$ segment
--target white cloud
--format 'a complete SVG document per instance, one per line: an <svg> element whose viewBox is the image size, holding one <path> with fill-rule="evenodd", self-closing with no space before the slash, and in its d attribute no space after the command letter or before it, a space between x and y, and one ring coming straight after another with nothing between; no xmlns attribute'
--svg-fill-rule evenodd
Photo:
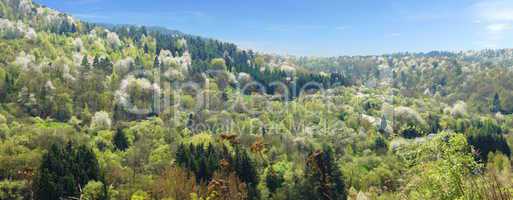
<svg viewBox="0 0 513 200"><path fill-rule="evenodd" d="M486 27L489 32L493 33L502 32L508 30L510 30L513 26L511 24L501 23L496 23L494 24L490 24Z"/></svg>
<svg viewBox="0 0 513 200"><path fill-rule="evenodd" d="M483 20L488 21L513 21L513 1L507 0L509 1L501 0L488 0L486 1L482 1L474 5L475 8L477 12L477 17Z"/></svg>
<svg viewBox="0 0 513 200"><path fill-rule="evenodd" d="M506 36L508 36L513 28L513 1L509 0L482 0L472 6L474 13L474 22L479 22L478 25L482 27L484 38L480 41L475 42L481 44L483 47L492 48L498 47L498 44L502 43Z"/></svg>

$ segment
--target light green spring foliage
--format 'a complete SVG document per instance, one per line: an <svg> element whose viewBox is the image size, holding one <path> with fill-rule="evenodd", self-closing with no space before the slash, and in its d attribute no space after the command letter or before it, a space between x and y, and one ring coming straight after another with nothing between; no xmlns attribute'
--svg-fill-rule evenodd
<svg viewBox="0 0 513 200"><path fill-rule="evenodd" d="M143 191L140 190L138 191L133 194L132 195L130 199L131 200L149 200L151 199L148 193L147 193Z"/></svg>
<svg viewBox="0 0 513 200"><path fill-rule="evenodd" d="M219 58L214 58L216 59L212 59L210 65L211 65L211 69L214 70L222 70L222 71L226 70L226 64L224 60L225 59Z"/></svg>
<svg viewBox="0 0 513 200"><path fill-rule="evenodd" d="M83 192L82 196L84 200L100 200L104 192L104 190L103 192L104 187L103 183L98 181L89 181L83 189L82 194Z"/></svg>
<svg viewBox="0 0 513 200"><path fill-rule="evenodd" d="M76 32L58 33L44 17L54 11L44 8L42 13L28 15L33 9L21 10L24 6L11 7L7 2L24 5L30 1L8 0L0 2L0 10L9 21L1 21L13 28L20 20L22 32L0 28L0 59L5 65L0 67L0 167L0 199L28 199L34 178L20 175L24 170L36 170L40 166L41 158L53 143L73 142L88 145L96 155L106 182L90 181L83 189L84 199L97 199L106 184L112 199L155 199L161 193L159 183L163 178L170 182L195 176L166 177L168 168L174 168L178 144L225 146L229 153L234 153L236 146L248 151L255 167L261 199L301 199L301 180L309 154L326 144L332 147L335 153L334 160L342 173L351 198L370 199L464 199L479 196L471 186L493 182L479 177L486 175L499 176L497 187L506 191L511 190L511 162L506 152L491 151L486 167L476 161L477 146L467 144L467 137L475 131L502 135L511 143L513 100L512 90L511 51L491 51L500 56L489 56L487 51L443 57L412 55L394 55L379 57L315 58L288 59L259 54L252 60L243 60L236 64L221 55L217 55L212 41L173 38L169 41L178 53L159 48L164 70L161 82L170 81L169 88L157 86L152 78L125 77L135 66L153 70L157 53L157 39L150 34L142 34L136 39L98 27L88 30L82 22L76 21ZM309 71L322 71L325 77L327 71L342 71L350 77L350 84L309 95L301 95L295 99L277 100L263 94L245 94L232 86L238 84L235 77L244 73L238 83L269 78L227 69L246 63L254 63L263 69L272 65L282 66L281 59L306 69L298 68L297 73ZM144 116L126 117L117 112L115 105L130 98L139 107L151 107L150 94L154 92L180 103L150 117ZM91 67L95 56L111 59L112 72L99 69L84 70L81 62L86 60ZM274 194L270 194L265 178L271 167L283 182ZM113 136L120 129L128 140L128 150L117 150L113 144ZM192 92L174 86L186 81L209 85ZM498 93L497 106L502 113L489 113L493 93ZM187 66L185 53L208 58L193 61L191 66ZM405 129L418 132L414 138L406 139L400 136ZM220 142L220 134L235 134L237 140ZM261 151L252 153L251 148L260 139L263 145ZM65 24L71 20L60 15L55 17L57 24ZM190 199L209 199L204 195L191 192ZM196 93L209 95L208 103L199 98ZM220 74L204 72L200 70L220 70ZM395 78L385 77L387 72L397 73ZM198 188L205 188L208 183L196 183ZM209 125L196 130L193 125ZM378 84L377 89L370 86L372 81ZM31 33L29 27L35 29L35 35ZM194 74L192 68L202 72ZM194 117L189 121L188 116L192 113ZM387 123L380 123L385 116ZM292 81L297 81L297 77L290 77ZM214 167L219 163L208 163Z"/></svg>
<svg viewBox="0 0 513 200"><path fill-rule="evenodd" d="M446 132L442 132L433 138L413 147L401 156L411 166L407 173L416 174L405 186L404 193L410 199L457 199L465 197L468 193L472 193L467 182L476 172L482 168L475 160L471 152L471 148L468 144L466 138L460 134Z"/></svg>
<svg viewBox="0 0 513 200"><path fill-rule="evenodd" d="M22 181L21 181L2 180L1 182L0 180L0 199L23 200L23 195L21 195L22 193L27 191L27 184Z"/></svg>

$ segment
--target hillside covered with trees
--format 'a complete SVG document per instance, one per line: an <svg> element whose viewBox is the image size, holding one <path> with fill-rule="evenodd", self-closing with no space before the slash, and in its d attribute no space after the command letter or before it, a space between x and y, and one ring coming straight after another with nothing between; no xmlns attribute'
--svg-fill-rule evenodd
<svg viewBox="0 0 513 200"><path fill-rule="evenodd" d="M158 199L185 200L271 199L275 200L322 199L513 199L513 176L510 147L513 143L513 49L452 52L408 53L373 56L352 56L316 58L273 55L242 49L233 44L156 27L96 24L82 21L28 0L0 0L0 199L13 200L31 199L144 200Z"/></svg>

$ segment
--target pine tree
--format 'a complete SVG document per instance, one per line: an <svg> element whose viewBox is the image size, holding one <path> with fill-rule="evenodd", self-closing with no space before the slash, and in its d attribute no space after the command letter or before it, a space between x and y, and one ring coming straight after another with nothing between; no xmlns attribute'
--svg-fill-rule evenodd
<svg viewBox="0 0 513 200"><path fill-rule="evenodd" d="M338 199L345 200L347 195L345 188L345 184L342 178L341 172L335 162L331 148L324 145L323 150L312 152L308 158L306 167L304 171L305 173L305 177L302 182L300 190L304 199L318 199L327 200Z"/></svg>
<svg viewBox="0 0 513 200"><path fill-rule="evenodd" d="M97 54L94 58L93 63L93 68L96 69L100 68L100 59L98 55Z"/></svg>
<svg viewBox="0 0 513 200"><path fill-rule="evenodd" d="M506 140L502 134L492 133L488 131L482 131L476 130L471 133L467 136L467 140L469 144L473 146L478 152L478 158L485 163L488 159L488 154L491 152L501 152L509 157L511 156L511 150Z"/></svg>
<svg viewBox="0 0 513 200"><path fill-rule="evenodd" d="M76 33L77 31L76 25L73 23L71 27L71 33Z"/></svg>
<svg viewBox="0 0 513 200"><path fill-rule="evenodd" d="M88 123L90 122L92 115L90 111L89 112L89 107L87 103L88 102L84 102L85 105L83 109L80 114L80 119L82 120L83 124L84 125L90 124Z"/></svg>
<svg viewBox="0 0 513 200"><path fill-rule="evenodd" d="M498 93L495 93L494 98L492 104L492 110L491 108L492 113L496 113L500 112L500 101Z"/></svg>
<svg viewBox="0 0 513 200"><path fill-rule="evenodd" d="M100 180L100 170L98 162L95 155L92 150L82 145L75 149L70 141L64 149L61 145L53 144L51 147L43 156L42 162L39 168L39 171L34 183L35 187L35 195L36 199L49 200L74 197L73 198L80 196L80 188L82 188L91 180Z"/></svg>
<svg viewBox="0 0 513 200"><path fill-rule="evenodd" d="M182 142L178 147L176 153L176 159L175 159L177 164L183 167L186 165L184 164L188 162L188 155L187 148Z"/></svg>
<svg viewBox="0 0 513 200"><path fill-rule="evenodd" d="M81 144L74 152L74 157L72 158L73 162L72 163L73 169L72 173L76 180L81 186L85 186L90 180L99 180L100 176L100 171L98 162L96 156L92 150Z"/></svg>
<svg viewBox="0 0 513 200"><path fill-rule="evenodd" d="M160 63L159 58L158 56L155 56L154 63L153 67L157 69L160 67Z"/></svg>
<svg viewBox="0 0 513 200"><path fill-rule="evenodd" d="M257 188L258 180L257 171L253 161L252 161L247 152L247 151L239 149L239 147L237 147L235 151L235 156L236 156L233 162L235 172L239 176L240 180L241 180L247 184L248 188L248 192L250 199L258 199L259 195Z"/></svg>
<svg viewBox="0 0 513 200"><path fill-rule="evenodd" d="M35 185L35 195L36 199L46 200L50 200L57 199L63 195L64 189L58 178L63 178L67 171L63 159L66 155L63 151L62 147L55 144L53 144L47 153L43 157L41 165L39 169L38 177L36 178Z"/></svg>
<svg viewBox="0 0 513 200"><path fill-rule="evenodd" d="M138 56L135 59L135 65L132 65L130 71L139 70L137 69L142 69L144 68L142 59Z"/></svg>
<svg viewBox="0 0 513 200"><path fill-rule="evenodd" d="M265 179L266 185L269 190L270 194L271 195L276 192L276 190L282 186L285 180L284 181L283 175L275 171L271 165L268 169L266 175L265 174Z"/></svg>
<svg viewBox="0 0 513 200"><path fill-rule="evenodd" d="M149 52L149 48L147 44L145 43L143 48L144 48L145 55L146 54L150 53Z"/></svg>
<svg viewBox="0 0 513 200"><path fill-rule="evenodd" d="M379 127L378 131L383 134L384 133L386 132L387 124L386 115L385 117L384 113L381 119L380 127Z"/></svg>
<svg viewBox="0 0 513 200"><path fill-rule="evenodd" d="M118 128L113 138L113 143L116 149L121 151L125 151L129 147L128 145L128 141L122 129L120 128Z"/></svg>

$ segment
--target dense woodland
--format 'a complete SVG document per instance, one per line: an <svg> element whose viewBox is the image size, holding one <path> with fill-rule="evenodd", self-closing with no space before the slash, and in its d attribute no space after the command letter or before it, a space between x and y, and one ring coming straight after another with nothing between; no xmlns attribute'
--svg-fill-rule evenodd
<svg viewBox="0 0 513 200"><path fill-rule="evenodd" d="M179 200L276 199L324 199L513 199L513 176L510 147L513 143L513 49L457 52L406 53L374 56L351 56L322 58L270 55L241 49L233 44L156 27L96 24L84 22L27 0L0 0L0 199L13 200L30 199L145 200L156 199Z"/></svg>

